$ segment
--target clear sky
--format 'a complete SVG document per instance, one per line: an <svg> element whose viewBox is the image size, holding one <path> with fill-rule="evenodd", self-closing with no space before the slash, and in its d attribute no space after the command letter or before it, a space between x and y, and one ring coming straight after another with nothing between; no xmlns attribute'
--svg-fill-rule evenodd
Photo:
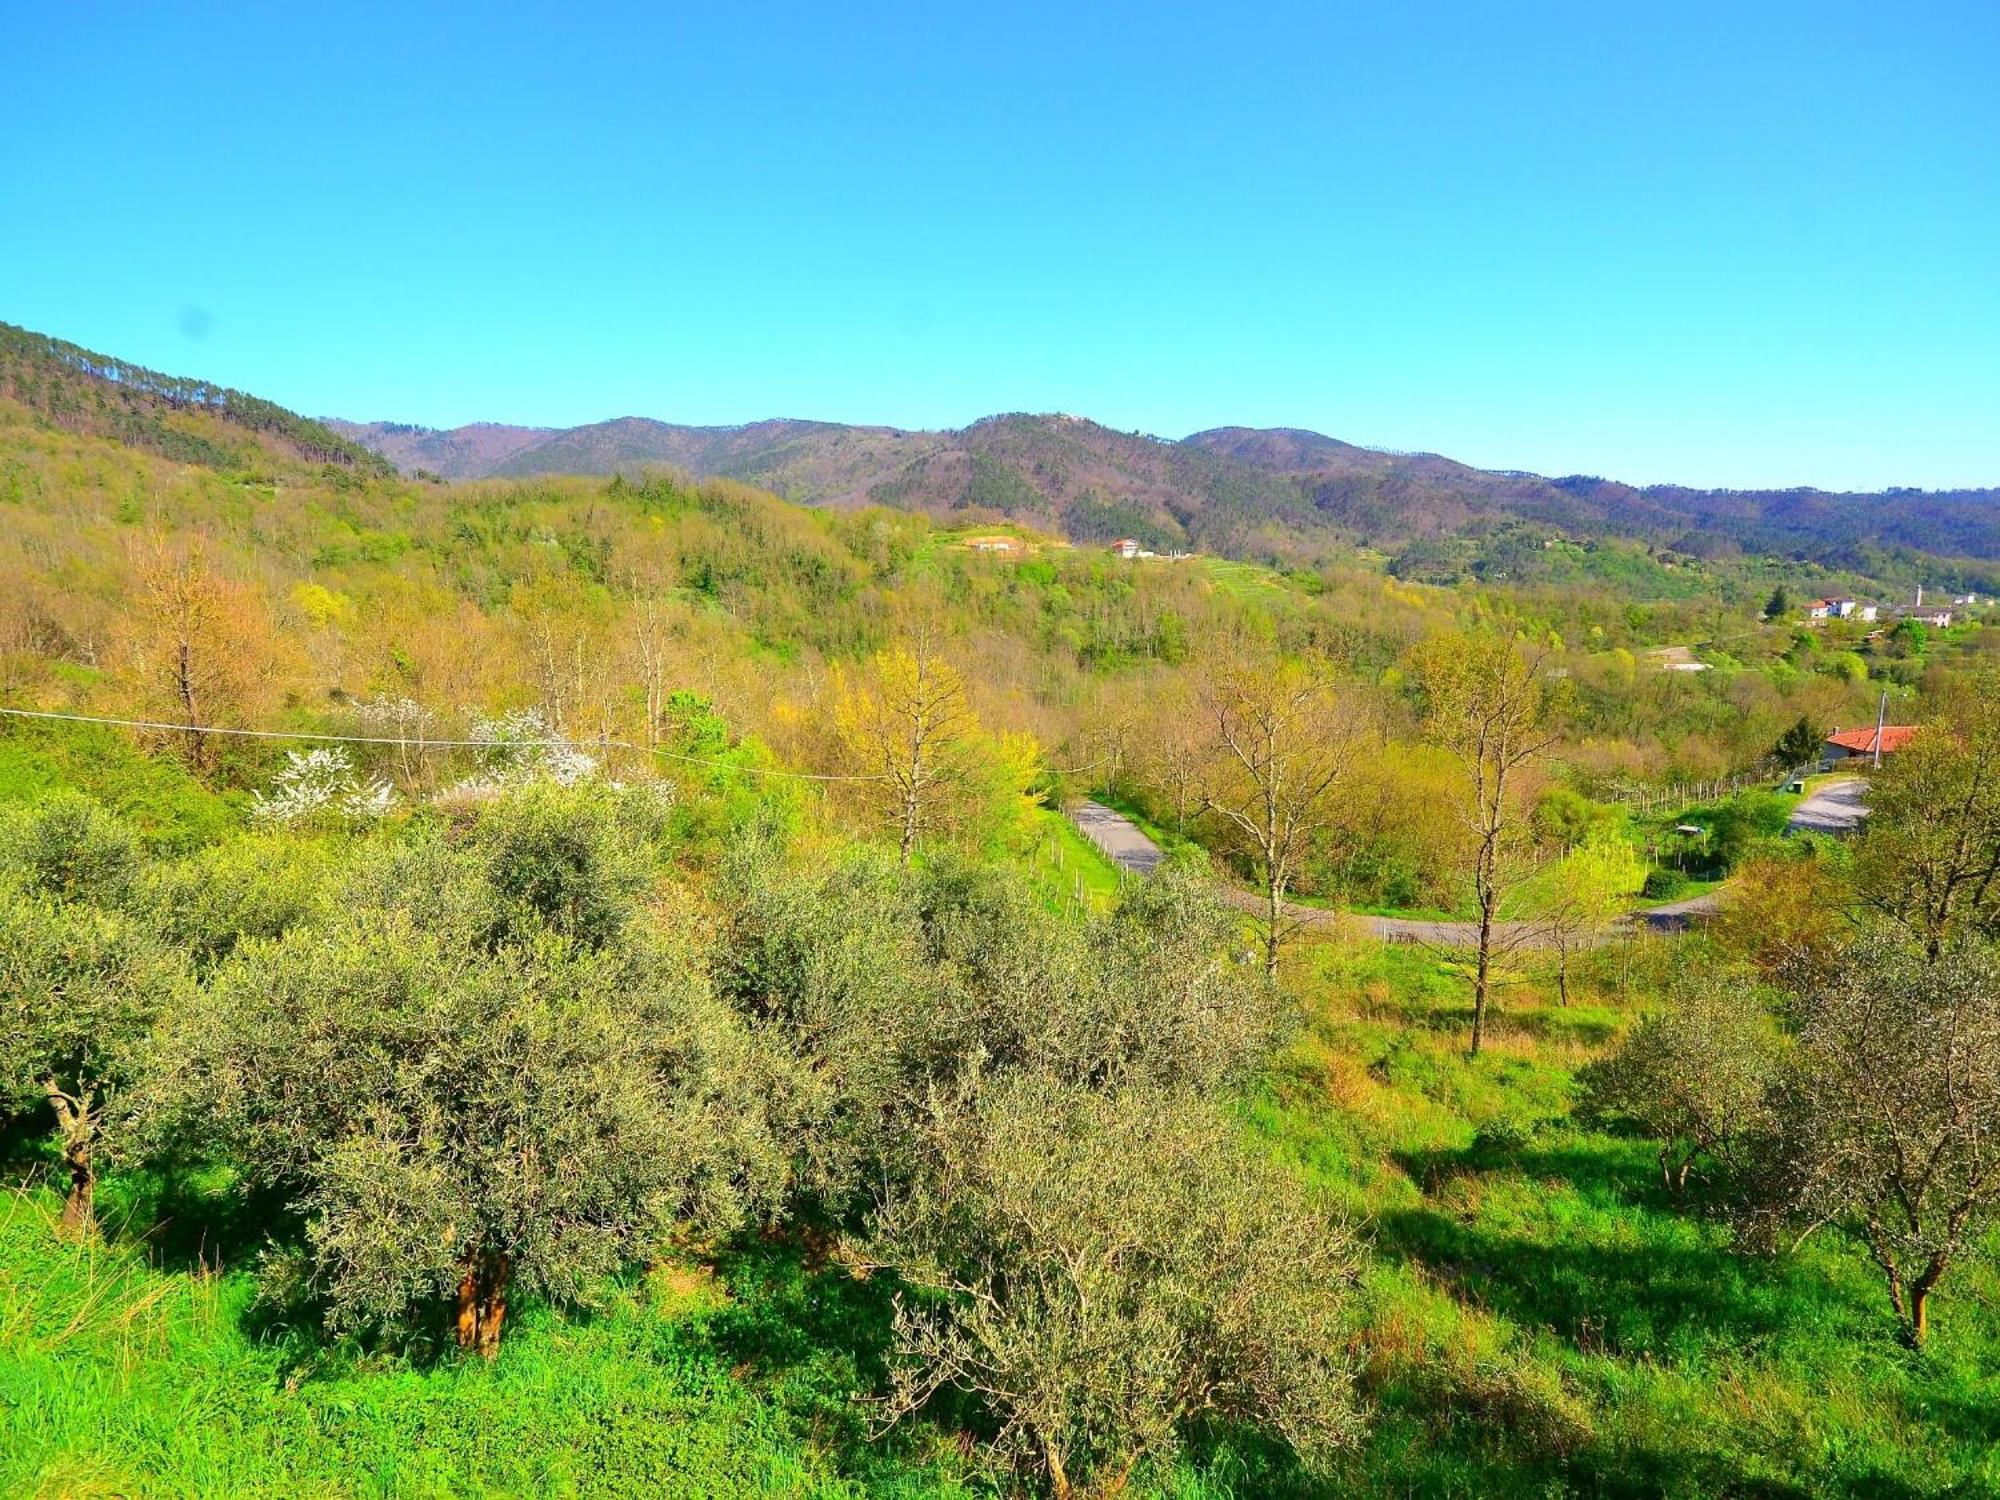
<svg viewBox="0 0 2000 1500"><path fill-rule="evenodd" d="M450 424L479 419L566 424L631 413L697 423L789 416L947 426L1004 410L1066 410L1172 437L1212 424L1289 425L1496 466L1698 483L2000 485L2000 3L1869 0L1234 5L458 4L0 3L0 317L158 368L222 380L310 413Z"/></svg>

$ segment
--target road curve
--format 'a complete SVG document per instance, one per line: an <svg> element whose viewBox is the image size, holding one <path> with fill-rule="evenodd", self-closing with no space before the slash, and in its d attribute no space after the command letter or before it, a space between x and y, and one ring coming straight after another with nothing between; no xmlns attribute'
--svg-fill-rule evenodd
<svg viewBox="0 0 2000 1500"><path fill-rule="evenodd" d="M1286 918L1303 926L1325 928L1356 922L1376 936L1391 941L1435 944L1439 946L1470 946L1477 938L1477 923L1353 915L1340 911L1288 902L1283 906ZM1139 876L1151 875L1164 855L1157 844L1125 816L1099 802L1085 800L1069 811L1074 824L1120 869ZM1249 912L1262 912L1265 904L1254 892L1223 885L1219 892L1227 902ZM1511 945L1535 944L1535 933L1523 931L1529 924L1495 923L1495 934Z"/></svg>
<svg viewBox="0 0 2000 1500"><path fill-rule="evenodd" d="M1864 801L1868 783L1864 778L1854 777L1826 783L1800 803L1791 815L1788 832L1814 832L1841 835L1851 834L1857 830L1868 811Z"/></svg>
<svg viewBox="0 0 2000 1500"><path fill-rule="evenodd" d="M1352 921L1383 940L1449 947L1471 946L1477 939L1477 925L1473 922L1363 916L1287 902L1284 909L1288 919L1309 927L1331 927ZM1142 877L1152 874L1164 856L1159 846L1126 816L1098 802L1085 800L1069 812L1076 825L1119 869ZM1853 833L1866 815L1864 778L1852 778L1826 784L1799 804L1790 818L1789 832ZM1714 915L1721 907L1716 893L1710 893L1633 911L1623 919L1627 924L1661 932L1675 932ZM1530 923L1495 923L1496 936L1511 947L1546 945ZM1255 893L1231 886L1221 888L1225 900L1247 911L1262 912L1264 903Z"/></svg>

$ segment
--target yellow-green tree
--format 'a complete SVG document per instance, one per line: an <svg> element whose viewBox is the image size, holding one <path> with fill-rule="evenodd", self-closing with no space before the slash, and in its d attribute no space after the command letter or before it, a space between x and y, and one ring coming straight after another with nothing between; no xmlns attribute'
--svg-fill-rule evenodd
<svg viewBox="0 0 2000 1500"><path fill-rule="evenodd" d="M895 832L901 861L907 863L928 834L966 828L1029 805L1027 782L1033 775L1037 751L1027 735L992 736L984 731L968 698L963 677L942 652L932 631L919 629L905 641L876 654L860 674L835 667L831 675L835 725L846 762L868 780L858 783L875 816Z"/></svg>
<svg viewBox="0 0 2000 1500"><path fill-rule="evenodd" d="M1459 768L1458 811L1469 832L1466 860L1477 914L1473 1012L1469 1052L1475 1056L1481 1051L1496 948L1496 916L1505 897L1533 872L1526 859L1531 801L1526 795L1531 769L1555 739L1548 725L1551 707L1539 655L1525 655L1513 641L1494 634L1436 636L1415 649L1413 663L1422 694L1424 734L1452 754Z"/></svg>

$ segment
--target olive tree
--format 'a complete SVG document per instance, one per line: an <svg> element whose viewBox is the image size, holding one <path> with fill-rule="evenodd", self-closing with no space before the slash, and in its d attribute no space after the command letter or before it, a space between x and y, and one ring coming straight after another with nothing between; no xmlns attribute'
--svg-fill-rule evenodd
<svg viewBox="0 0 2000 1500"><path fill-rule="evenodd" d="M1150 881L1129 886L1114 913L1083 925L1059 918L1015 877L944 858L912 869L863 849L834 862L788 866L751 851L731 863L724 888L733 925L717 956L720 989L753 1021L772 1024L787 1040L811 1089L792 1100L806 1114L795 1135L803 1176L834 1205L850 1205L910 1170L912 1129L940 1090L952 1090L965 1075L1039 1074L1093 1088L1138 1081L1214 1090L1242 1075L1266 1056L1279 1027L1278 999L1256 971L1228 958L1232 921L1191 871L1171 863Z"/></svg>
<svg viewBox="0 0 2000 1500"><path fill-rule="evenodd" d="M788 1170L766 1103L783 1089L784 1061L710 992L701 945L685 922L636 923L633 872L644 859L610 792L598 788L502 801L468 841L418 837L363 858L334 914L269 941L245 942L224 962L175 1035L179 1104L210 1119L220 1147L255 1185L287 1195L305 1223L304 1280L336 1332L401 1324L441 1299L453 1305L458 1343L490 1356L497 1350L510 1295L521 1290L558 1301L586 1298L594 1281L673 1231L724 1229L782 1203Z"/></svg>
<svg viewBox="0 0 2000 1500"><path fill-rule="evenodd" d="M1598 1112L1623 1116L1642 1127L1659 1142L1659 1164L1664 1187L1679 1195L1697 1167L1741 1169L1752 1146L1771 1128L1768 1098L1783 1052L1783 1034L1756 986L1743 976L1705 966L1684 965L1668 983L1661 1008L1639 1021L1609 1056L1584 1068L1581 1078L1586 1102Z"/></svg>
<svg viewBox="0 0 2000 1500"><path fill-rule="evenodd" d="M1865 901L1903 926L1934 957L1958 931L1993 931L2000 923L2000 714L1989 700L1967 705L1927 727L1871 779L1869 817L1858 848L1856 880Z"/></svg>
<svg viewBox="0 0 2000 1500"><path fill-rule="evenodd" d="M100 1138L117 1096L131 1085L142 1066L144 1042L160 1009L169 1001L180 969L170 953L124 910L144 866L136 839L122 823L79 794L60 793L0 824L0 1106L51 1110L67 1182L62 1224L70 1232L87 1233L93 1225Z"/></svg>
<svg viewBox="0 0 2000 1500"><path fill-rule="evenodd" d="M92 1230L101 1136L114 1107L143 1071L146 1042L157 1016L173 997L181 966L128 915L81 902L64 902L16 882L0 879L0 1112L29 1107L51 1111L67 1185L61 1223L67 1232L83 1234Z"/></svg>
<svg viewBox="0 0 2000 1500"><path fill-rule="evenodd" d="M992 1086L969 1109L940 1106L920 1130L925 1169L876 1214L868 1256L910 1284L895 1313L896 1374L887 1409L893 1421L948 1387L978 1401L991 1415L995 1457L1043 1480L1057 1497L1118 1494L1142 1464L1169 1460L1194 1422L1218 1420L1257 1427L1288 1443L1310 1469L1356 1439L1360 1426L1347 1350L1349 1290L1361 1261L1350 1235L1284 1170L1238 1145L1232 1127L1214 1108L1183 1092L1140 1087L1104 1093L1025 1076Z"/></svg>
<svg viewBox="0 0 2000 1500"><path fill-rule="evenodd" d="M9 870L24 887L63 901L88 901L107 908L125 906L145 866L136 836L125 824L84 795L62 790L0 822L0 869Z"/></svg>
<svg viewBox="0 0 2000 1500"><path fill-rule="evenodd" d="M726 1229L782 1194L783 1158L764 1133L757 1095L761 1063L749 1038L678 955L632 947L590 954L555 936L485 954L458 935L422 929L401 915L366 913L350 921L247 947L218 971L190 1053L225 1148L255 1184L288 1193L306 1223L308 1280L336 1332L398 1323L441 1297L454 1303L457 1342L490 1357L497 1349L511 1291L520 1288L557 1301L585 1299L593 1282L680 1224Z"/></svg>
<svg viewBox="0 0 2000 1500"><path fill-rule="evenodd" d="M1928 1330L1930 1298L1953 1266L1992 1250L1992 1231L2000 1221L2000 953L1984 942L1955 940L1930 959L1921 940L1913 947L1882 940L1861 944L1831 977L1799 997L1796 1052L1774 1100L1775 1128L1750 1226L1764 1237L1799 1240L1829 1225L1857 1239L1881 1273L1904 1341L1921 1346Z"/></svg>

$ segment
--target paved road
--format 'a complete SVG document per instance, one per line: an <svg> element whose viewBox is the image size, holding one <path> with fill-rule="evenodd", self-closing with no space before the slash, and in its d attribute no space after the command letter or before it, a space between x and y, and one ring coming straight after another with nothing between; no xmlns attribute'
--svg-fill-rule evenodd
<svg viewBox="0 0 2000 1500"><path fill-rule="evenodd" d="M1308 927L1327 927L1350 921L1360 923L1374 935L1390 941L1430 943L1439 946L1469 946L1477 939L1476 923L1371 916L1355 917L1322 908L1287 903L1286 916ZM1095 801L1084 801L1070 815L1086 836L1122 869L1141 876L1151 874L1163 857L1160 848L1125 816ZM1790 830L1846 834L1855 831L1865 814L1865 779L1854 778L1828 783L1798 805L1790 820ZM1631 912L1625 921L1657 931L1679 931L1719 910L1718 895L1710 893ZM1522 930L1525 924L1498 923L1495 934L1516 946L1542 946L1538 933ZM1252 892L1225 886L1224 899L1248 911L1263 911L1263 902Z"/></svg>
<svg viewBox="0 0 2000 1500"><path fill-rule="evenodd" d="M1122 869L1138 875L1150 875L1162 860L1162 850L1130 820L1112 809L1092 801L1084 801L1070 812L1071 819L1085 836Z"/></svg>
<svg viewBox="0 0 2000 1500"><path fill-rule="evenodd" d="M1842 835L1854 832L1867 814L1865 803L1867 783L1864 778L1855 777L1827 783L1802 801L1794 811L1790 820L1790 832L1808 831Z"/></svg>
<svg viewBox="0 0 2000 1500"><path fill-rule="evenodd" d="M1391 941L1426 942L1444 946L1468 946L1476 939L1476 923L1367 916L1358 918L1344 912L1286 902L1286 917L1308 927L1329 927L1356 921L1375 935ZM1121 813L1093 801L1083 801L1069 813L1080 830L1119 867L1133 874L1149 875L1164 857L1158 845ZM1220 891L1225 900L1249 912L1263 912L1264 902L1253 892L1227 885ZM1498 923L1495 931L1512 940L1520 924Z"/></svg>

